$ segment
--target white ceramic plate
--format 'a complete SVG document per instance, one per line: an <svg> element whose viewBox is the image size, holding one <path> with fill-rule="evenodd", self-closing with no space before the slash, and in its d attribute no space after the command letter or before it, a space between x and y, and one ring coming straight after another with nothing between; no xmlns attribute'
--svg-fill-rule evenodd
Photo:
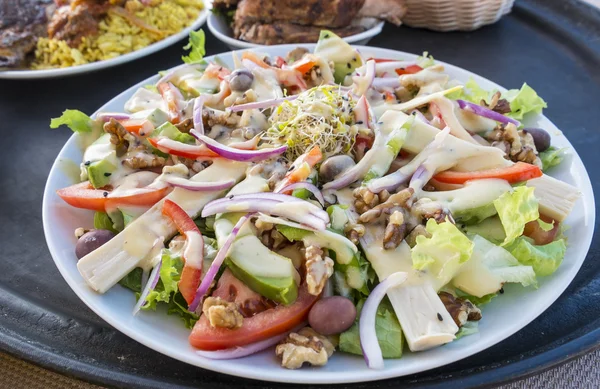
<svg viewBox="0 0 600 389"><path fill-rule="evenodd" d="M265 45L256 44L233 38L233 31L223 16L218 15L211 13L208 17L207 24L209 29L213 35L224 43L233 50L254 48L258 47L262 47ZM385 23L382 21L373 23L372 27L361 33L345 37L344 40L349 43L359 45L366 45L370 40L372 38L381 32Z"/></svg>
<svg viewBox="0 0 600 389"><path fill-rule="evenodd" d="M53 78L91 72L129 62L148 55L163 49L171 45L188 36L190 31L196 30L204 24L210 11L209 6L211 2L205 1L204 9L202 9L197 18L190 26L175 34L141 49L110 59L71 67L54 69L38 70L12 70L0 71L0 79L32 79Z"/></svg>
<svg viewBox="0 0 600 389"><path fill-rule="evenodd" d="M553 171L552 175L577 187L583 194L566 222L571 227L567 232L569 244L565 260L554 275L541 279L539 290L526 289L516 285L507 285L504 294L485 307L479 333L433 350L416 353L408 352L399 360L385 360L385 370L369 370L361 357L337 352L325 367L285 370L279 366L272 349L253 356L236 360L222 361L208 360L197 355L187 341L189 333L177 318L166 315L162 312L142 312L134 318L131 314L135 301L134 294L117 285L104 295L97 294L87 287L77 270L74 249L76 241L73 232L76 227L92 227L92 212L73 208L64 203L56 194L56 190L72 184L60 168L63 160L71 159L80 163L82 156L74 135L64 146L52 168L46 185L43 202L43 221L46 239L54 261L68 284L89 307L110 324L132 338L161 353L196 366L228 374L250 378L291 383L340 383L376 380L416 373L451 363L479 352L505 339L527 325L552 304L568 286L583 263L590 245L594 226L595 208L591 184L583 163L565 136L544 115L524 121L529 126L543 127L550 132L554 146L569 148L570 157ZM504 90L496 84L470 72L451 65L445 66L452 77L465 82L472 76L483 88ZM99 111L121 111L126 100L142 85L157 81L157 77L153 77L125 91L103 106ZM398 59L415 59L417 55L370 47L358 47L365 56ZM259 48L263 53L283 56L298 44ZM230 53L218 55L227 63L233 63ZM315 45L303 45L311 50Z"/></svg>

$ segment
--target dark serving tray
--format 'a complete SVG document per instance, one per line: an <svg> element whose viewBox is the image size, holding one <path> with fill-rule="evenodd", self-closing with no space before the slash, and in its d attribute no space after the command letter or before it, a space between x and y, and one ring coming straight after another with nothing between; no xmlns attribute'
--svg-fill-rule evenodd
<svg viewBox="0 0 600 389"><path fill-rule="evenodd" d="M182 43L140 60L100 72L68 78L30 81L0 81L0 240L0 349L49 369L99 384L128 388L200 387L205 388L227 387L278 388L293 386L240 379L190 366L148 349L115 330L88 309L67 286L54 265L44 239L41 220L42 193L51 164L70 134L64 130L48 130L49 118L58 115L64 108L77 108L90 113L121 91L158 71L179 64ZM507 87L518 87L526 80L548 101L547 116L565 132L588 168L595 191L600 194L600 44L600 12L575 0L534 1L517 1L513 12L497 24L469 33L441 33L389 26L370 44L415 53L427 50L437 58L465 68ZM596 233L587 259L573 283L556 303L531 324L500 344L469 358L428 372L390 380L344 386L355 388L460 388L487 387L541 372L600 346L600 230L596 224ZM223 52L229 49L208 34L207 54Z"/></svg>

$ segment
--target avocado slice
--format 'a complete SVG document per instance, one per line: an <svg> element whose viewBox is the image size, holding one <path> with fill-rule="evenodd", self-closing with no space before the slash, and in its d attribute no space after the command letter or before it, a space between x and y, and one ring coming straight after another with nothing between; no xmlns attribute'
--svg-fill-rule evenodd
<svg viewBox="0 0 600 389"><path fill-rule="evenodd" d="M156 128L162 125L167 122L168 122L169 118L167 113L162 110L157 108L153 110L148 113L148 111L143 111L133 115L132 118L139 118L148 120L152 125Z"/></svg>
<svg viewBox="0 0 600 389"><path fill-rule="evenodd" d="M110 134L106 133L100 137L87 148L84 154L84 166L86 167L88 179L94 188L100 188L109 184L112 173L116 171L118 162L117 158L115 145L112 144L110 140Z"/></svg>
<svg viewBox="0 0 600 389"><path fill-rule="evenodd" d="M195 144L195 138L189 134L181 132L176 126L169 122L166 122L159 126L151 133L150 137L154 138L157 137L166 137L175 141L184 143L189 144Z"/></svg>
<svg viewBox="0 0 600 389"><path fill-rule="evenodd" d="M267 298L285 305L289 305L296 301L298 294L298 287L295 280L297 273L290 259L280 255L270 250L254 235L247 235L237 239L233 244L227 258L226 264L235 276L256 292Z"/></svg>
<svg viewBox="0 0 600 389"><path fill-rule="evenodd" d="M334 70L333 74L336 83L343 83L346 76L353 73L356 68L362 66L362 61L356 50L341 38L332 32L327 30L322 30L316 47L314 53L322 57L328 62L330 61L334 63Z"/></svg>

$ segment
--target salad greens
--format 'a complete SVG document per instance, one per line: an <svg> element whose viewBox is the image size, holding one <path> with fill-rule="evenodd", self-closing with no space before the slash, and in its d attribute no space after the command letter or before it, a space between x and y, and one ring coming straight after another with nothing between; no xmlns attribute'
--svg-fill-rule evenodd
<svg viewBox="0 0 600 389"><path fill-rule="evenodd" d="M506 236L502 244L507 245L523 234L524 228L526 223L539 219L538 202L534 195L535 188L522 186L516 188L511 192L507 192L494 201L494 205L498 213L499 218L502 223Z"/></svg>
<svg viewBox="0 0 600 389"><path fill-rule="evenodd" d="M96 125L96 122L83 112L77 110L67 109L63 113L60 117L51 119L50 128L55 129L61 126L61 125L65 125L69 128L76 133L83 133L92 132L93 127Z"/></svg>

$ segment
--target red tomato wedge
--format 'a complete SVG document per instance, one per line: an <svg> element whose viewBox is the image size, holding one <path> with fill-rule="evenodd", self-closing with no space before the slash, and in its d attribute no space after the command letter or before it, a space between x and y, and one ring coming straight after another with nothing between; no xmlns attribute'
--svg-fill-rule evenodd
<svg viewBox="0 0 600 389"><path fill-rule="evenodd" d="M154 126L151 122L146 119L127 119L119 121L119 122L128 132L137 134L141 136L145 136L149 134L154 130Z"/></svg>
<svg viewBox="0 0 600 389"><path fill-rule="evenodd" d="M313 167L322 160L323 154L318 146L314 146L311 150L297 158L292 164L292 168L274 190L278 192L285 187L290 184L306 180L310 174Z"/></svg>
<svg viewBox="0 0 600 389"><path fill-rule="evenodd" d="M287 332L306 320L312 305L318 300L319 296L309 295L305 285L299 287L299 294L297 300L289 306L281 305L265 310L244 318L242 327L237 329L228 329L211 326L205 314L195 325L189 338L190 344L194 347L204 350L211 351L243 346L253 343ZM230 293L232 283L219 281L219 285L212 296L224 298L228 301L232 300ZM238 283L234 285L238 290L236 294L243 293L245 285Z"/></svg>
<svg viewBox="0 0 600 389"><path fill-rule="evenodd" d="M202 158L217 158L220 156L218 154L205 147L201 147L198 145L189 145L179 142L177 143L181 143L181 148L168 147L158 144L159 139L155 138L147 138L150 144L157 149L166 153L177 156L185 158L193 159Z"/></svg>
<svg viewBox="0 0 600 389"><path fill-rule="evenodd" d="M553 223L554 227L548 231L544 231L539 224L537 220L529 222L525 226L524 231L524 235L534 240L536 245L543 245L551 243L555 239L559 229L559 222L545 215L540 214L540 219L547 223Z"/></svg>
<svg viewBox="0 0 600 389"><path fill-rule="evenodd" d="M506 167L480 171L466 172L444 171L432 177L436 180L443 183L458 184L463 184L468 181L472 180L496 178L505 180L512 184L525 181L542 176L542 172L540 168L534 165L522 162L518 162L513 165Z"/></svg>
<svg viewBox="0 0 600 389"><path fill-rule="evenodd" d="M57 193L65 202L74 207L104 212L108 206L112 207L116 207L120 205L128 205L149 206L153 205L160 200L166 195L169 188L151 189L130 195L115 197L110 197L110 190L96 189L87 181L69 187L57 190Z"/></svg>
<svg viewBox="0 0 600 389"><path fill-rule="evenodd" d="M298 71L303 75L310 71L317 63L312 58L308 57L304 57L291 65L292 68Z"/></svg>
<svg viewBox="0 0 600 389"><path fill-rule="evenodd" d="M414 74L419 72L424 69L423 68L417 65L410 65L405 68L401 68L395 69L395 72L399 75L410 74Z"/></svg>
<svg viewBox="0 0 600 389"><path fill-rule="evenodd" d="M194 222L182 208L172 201L167 199L163 204L162 213L174 222L179 232L187 238L190 233L196 233L201 236L202 236L198 228ZM201 282L202 268L198 268L190 266L184 255L183 257L185 264L179 281L178 288L188 304L189 305L194 299L196 292Z"/></svg>
<svg viewBox="0 0 600 389"><path fill-rule="evenodd" d="M166 102L171 123L176 124L181 121L181 114L177 98L180 93L173 84L167 82L156 85L164 101Z"/></svg>

